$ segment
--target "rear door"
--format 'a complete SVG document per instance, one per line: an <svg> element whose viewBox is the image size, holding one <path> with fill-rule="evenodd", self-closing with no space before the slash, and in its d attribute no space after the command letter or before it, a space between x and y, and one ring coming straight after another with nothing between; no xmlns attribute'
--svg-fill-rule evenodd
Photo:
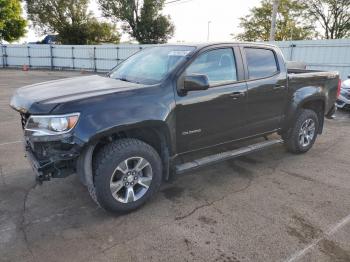
<svg viewBox="0 0 350 262"><path fill-rule="evenodd" d="M177 91L176 100L176 123L177 145L177 151L181 153L207 147L209 147L239 138L244 135L245 121L245 108L247 87L244 81L244 72L242 65L241 55L238 47L226 46L221 47L212 47L203 51L191 61L182 74L181 76L195 74L204 74L208 77L210 86L208 90L192 91L182 94ZM183 83L180 76L178 83L178 90Z"/></svg>
<svg viewBox="0 0 350 262"><path fill-rule="evenodd" d="M279 128L282 119L287 96L287 92L286 73L281 71L281 67L279 64L277 54L273 48L259 47L254 46L252 47L242 47L243 59L245 60L247 85L248 89L247 100L247 136L255 135L272 131Z"/></svg>

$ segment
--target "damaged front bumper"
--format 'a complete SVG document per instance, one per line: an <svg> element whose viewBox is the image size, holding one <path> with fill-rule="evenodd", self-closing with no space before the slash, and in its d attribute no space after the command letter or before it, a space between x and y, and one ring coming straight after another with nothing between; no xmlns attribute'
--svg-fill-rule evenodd
<svg viewBox="0 0 350 262"><path fill-rule="evenodd" d="M41 140L35 137L35 141L32 141L31 138L25 137L25 145L26 155L30 163L38 181L41 182L49 180L52 178L61 178L75 173L76 171L77 160L80 154L81 148L79 144L75 143L73 137L67 137L62 140L49 141Z"/></svg>

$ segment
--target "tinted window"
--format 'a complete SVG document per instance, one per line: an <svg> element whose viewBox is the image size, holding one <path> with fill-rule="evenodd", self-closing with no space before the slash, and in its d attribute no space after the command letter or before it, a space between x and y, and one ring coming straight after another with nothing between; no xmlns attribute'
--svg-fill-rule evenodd
<svg viewBox="0 0 350 262"><path fill-rule="evenodd" d="M232 48L225 48L223 49L218 49L206 52L198 56L186 70L186 75L197 74L202 74L207 75L210 84L218 84L224 82L231 82L237 80L236 65L234 56Z"/></svg>
<svg viewBox="0 0 350 262"><path fill-rule="evenodd" d="M274 75L278 70L276 62L275 56L272 50L252 48L245 48L245 52L247 61L249 77L249 79L253 79L266 77Z"/></svg>

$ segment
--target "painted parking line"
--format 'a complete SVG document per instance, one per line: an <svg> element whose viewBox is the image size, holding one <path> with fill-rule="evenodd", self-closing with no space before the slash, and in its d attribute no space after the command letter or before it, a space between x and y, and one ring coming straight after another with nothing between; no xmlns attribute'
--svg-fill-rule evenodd
<svg viewBox="0 0 350 262"><path fill-rule="evenodd" d="M344 218L339 222L337 224L333 225L327 230L323 236L317 239L312 242L307 246L303 249L297 252L288 258L285 262L292 262L297 261L300 259L311 250L321 242L321 241L337 232L337 231L341 229L345 226L350 223L350 214Z"/></svg>
<svg viewBox="0 0 350 262"><path fill-rule="evenodd" d="M2 143L0 143L0 146L8 145L12 144L23 143L23 140L17 140L19 141L14 141Z"/></svg>

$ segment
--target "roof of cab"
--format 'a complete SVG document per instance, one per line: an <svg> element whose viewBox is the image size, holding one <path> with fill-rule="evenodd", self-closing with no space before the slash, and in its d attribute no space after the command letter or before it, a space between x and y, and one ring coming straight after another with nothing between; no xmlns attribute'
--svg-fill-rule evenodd
<svg viewBox="0 0 350 262"><path fill-rule="evenodd" d="M276 47L278 46L269 43L259 42L242 42L237 41L233 42L208 42L190 43L192 42L186 43L177 43L171 44L169 43L165 45L174 46L192 46L198 49L199 49L211 46L222 45L228 44L231 45L238 45L257 46L263 46Z"/></svg>

